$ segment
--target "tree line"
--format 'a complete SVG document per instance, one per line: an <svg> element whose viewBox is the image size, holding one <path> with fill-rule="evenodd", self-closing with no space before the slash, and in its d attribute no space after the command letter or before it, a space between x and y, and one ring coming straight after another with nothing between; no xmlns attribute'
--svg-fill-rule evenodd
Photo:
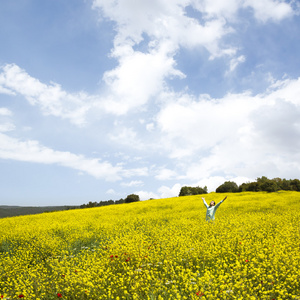
<svg viewBox="0 0 300 300"><path fill-rule="evenodd" d="M300 191L300 180L296 179L284 179L278 178L269 179L264 176L258 178L253 182L242 183L239 187L234 181L226 181L218 187L216 189L216 193L235 193L247 191L260 192L258 191L275 192L281 190ZM140 201L139 195L134 194L130 194L124 199L103 201L97 202L90 202L86 204L80 205L79 209L80 208L85 208L98 207L116 204L136 202ZM183 186L179 192L179 196L187 196L192 195L207 194L208 192L207 186L203 187L196 186L198 187Z"/></svg>
<svg viewBox="0 0 300 300"><path fill-rule="evenodd" d="M112 200L96 202L90 202L86 204L80 205L80 208L88 208L105 206L109 205L118 204L135 202L140 201L139 195L134 194L130 194L124 199L122 198L118 200Z"/></svg>
<svg viewBox="0 0 300 300"><path fill-rule="evenodd" d="M288 179L290 180L278 178L269 179L264 176L256 179L256 181L252 182L243 183L238 186L235 182L231 181L226 181L215 189L217 193L230 193L228 192L234 193L247 191L260 192L258 191L275 192L280 190L293 191L300 191L300 179ZM200 194L207 194L207 187L202 188L200 187L191 187L183 186L180 191L179 196L195 195Z"/></svg>

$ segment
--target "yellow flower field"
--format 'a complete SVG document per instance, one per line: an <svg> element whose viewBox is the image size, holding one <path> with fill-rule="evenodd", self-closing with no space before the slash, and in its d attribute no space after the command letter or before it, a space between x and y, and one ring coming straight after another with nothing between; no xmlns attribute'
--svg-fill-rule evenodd
<svg viewBox="0 0 300 300"><path fill-rule="evenodd" d="M191 299L283 299L300 299L300 192L281 192L275 193L246 193L228 194L228 198L218 209L215 222L205 222L205 214L206 210L201 199L203 195L171 198L93 208L0 219L0 298L7 299ZM217 202L224 198L224 194L211 193L204 196L209 203L213 199Z"/></svg>

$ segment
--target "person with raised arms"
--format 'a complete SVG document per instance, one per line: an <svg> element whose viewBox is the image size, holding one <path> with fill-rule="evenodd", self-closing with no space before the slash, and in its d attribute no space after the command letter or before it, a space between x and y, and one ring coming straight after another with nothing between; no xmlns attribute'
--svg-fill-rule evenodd
<svg viewBox="0 0 300 300"><path fill-rule="evenodd" d="M226 200L227 196L222 200L221 200L216 206L215 201L211 201L209 206L206 202L204 197L203 199L202 197L203 202L207 209L206 214L206 221L210 221L215 220L215 215L216 211L221 204L222 203Z"/></svg>

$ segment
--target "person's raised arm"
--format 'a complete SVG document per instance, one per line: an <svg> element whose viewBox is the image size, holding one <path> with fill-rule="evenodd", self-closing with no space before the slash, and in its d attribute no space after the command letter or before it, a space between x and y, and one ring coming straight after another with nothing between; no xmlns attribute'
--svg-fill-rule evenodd
<svg viewBox="0 0 300 300"><path fill-rule="evenodd" d="M222 203L227 199L227 195L225 198L218 203L215 207L216 210L220 205Z"/></svg>
<svg viewBox="0 0 300 300"><path fill-rule="evenodd" d="M205 200L206 199L202 197L203 202L206 207L208 208L209 207L206 202Z"/></svg>

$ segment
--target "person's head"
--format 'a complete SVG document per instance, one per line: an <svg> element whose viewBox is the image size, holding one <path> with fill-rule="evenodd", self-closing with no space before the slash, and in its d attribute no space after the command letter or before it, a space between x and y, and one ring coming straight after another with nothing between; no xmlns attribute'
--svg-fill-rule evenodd
<svg viewBox="0 0 300 300"><path fill-rule="evenodd" d="M213 206L215 206L215 201L211 201L210 203L210 207Z"/></svg>

